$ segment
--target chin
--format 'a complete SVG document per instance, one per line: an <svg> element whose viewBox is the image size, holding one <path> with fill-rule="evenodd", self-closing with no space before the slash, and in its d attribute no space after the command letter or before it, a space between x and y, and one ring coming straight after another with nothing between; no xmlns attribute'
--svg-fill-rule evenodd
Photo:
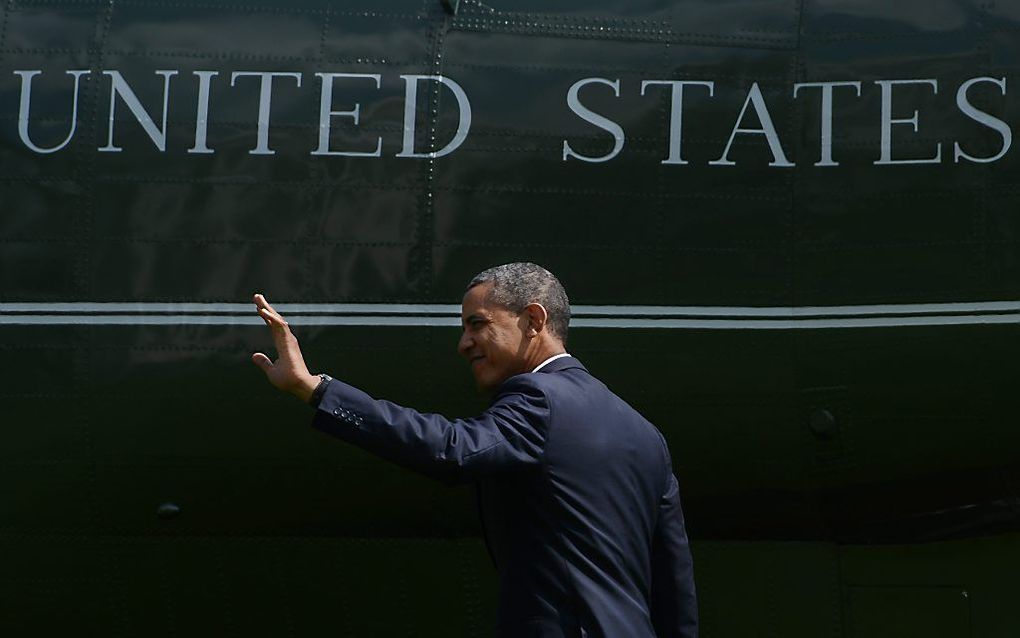
<svg viewBox="0 0 1020 638"><path fill-rule="evenodd" d="M487 394L493 392L499 384L494 384L488 381L477 379L476 378L475 383L477 391L482 394Z"/></svg>
<svg viewBox="0 0 1020 638"><path fill-rule="evenodd" d="M501 380L496 380L490 375L475 375L475 384L479 393L492 393L498 388L501 383Z"/></svg>

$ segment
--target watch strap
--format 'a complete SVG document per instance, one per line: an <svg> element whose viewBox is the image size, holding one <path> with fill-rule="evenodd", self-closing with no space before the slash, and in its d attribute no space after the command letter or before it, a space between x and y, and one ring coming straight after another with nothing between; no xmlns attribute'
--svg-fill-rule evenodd
<svg viewBox="0 0 1020 638"><path fill-rule="evenodd" d="M332 377L326 374L319 374L320 381L309 398L308 403L313 407L318 407L329 383L332 381Z"/></svg>

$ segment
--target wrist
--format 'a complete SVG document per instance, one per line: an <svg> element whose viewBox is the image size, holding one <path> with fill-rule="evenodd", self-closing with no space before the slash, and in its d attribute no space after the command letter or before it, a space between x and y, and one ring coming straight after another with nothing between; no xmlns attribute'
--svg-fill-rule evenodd
<svg viewBox="0 0 1020 638"><path fill-rule="evenodd" d="M333 379L327 374L322 373L322 374L317 375L320 380L309 398L306 402L313 408L318 408L326 391L328 386Z"/></svg>
<svg viewBox="0 0 1020 638"><path fill-rule="evenodd" d="M295 396L303 402L307 403L315 389L321 381L319 375L306 374L299 382L292 391Z"/></svg>

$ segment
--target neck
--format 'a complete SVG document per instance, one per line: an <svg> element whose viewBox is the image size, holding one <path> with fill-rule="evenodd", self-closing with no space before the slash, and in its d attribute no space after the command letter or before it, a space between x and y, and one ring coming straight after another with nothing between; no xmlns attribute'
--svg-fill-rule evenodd
<svg viewBox="0 0 1020 638"><path fill-rule="evenodd" d="M529 371L533 369L543 362L552 357L557 355L566 353L565 347L562 343L550 341L542 344L537 348L533 352L528 358L527 369Z"/></svg>

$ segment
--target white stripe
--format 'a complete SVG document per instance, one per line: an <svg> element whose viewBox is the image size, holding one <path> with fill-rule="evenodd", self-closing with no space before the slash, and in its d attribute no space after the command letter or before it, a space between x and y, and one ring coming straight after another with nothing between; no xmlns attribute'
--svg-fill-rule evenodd
<svg viewBox="0 0 1020 638"><path fill-rule="evenodd" d="M571 306L572 317L621 317L625 318L708 317L719 319L780 318L795 320L814 317L863 317L880 315L927 315L1005 313L1020 313L1020 301L996 301L992 302L956 302L952 303L777 307L590 305ZM128 313L141 315L158 314L245 315L253 312L253 303L235 303L59 302L51 303L29 302L0 302L0 315L17 313L34 314L77 314ZM324 304L282 303L273 306L285 315L405 315L417 317L439 316L460 318L460 306L451 304Z"/></svg>
<svg viewBox="0 0 1020 638"><path fill-rule="evenodd" d="M771 330L858 328L885 327L972 325L991 324L1020 324L1020 315L950 315L946 316L880 317L787 320L779 319L611 319L580 319L571 321L570 328L588 328L671 329L734 329Z"/></svg>
<svg viewBox="0 0 1020 638"><path fill-rule="evenodd" d="M130 303L108 302L48 303L0 303L0 314L17 312L34 313L183 313L210 314L243 314L254 313L254 303L154 303L138 302ZM423 315L443 314L460 316L460 307L455 305L405 304L295 304L281 303L273 306L282 313L323 314L400 314Z"/></svg>
<svg viewBox="0 0 1020 638"><path fill-rule="evenodd" d="M791 319L683 319L663 318L659 319L639 318L576 318L571 321L571 328L716 330L768 330L932 326L998 324L1020 324L1020 314L990 314L984 315L907 316ZM264 324L258 317L237 315L104 315L39 314L7 315L0 314L0 325L221 325L260 326ZM296 326L376 326L459 327L460 323L456 317L353 315L355 316L300 315L287 318L289 323Z"/></svg>
<svg viewBox="0 0 1020 638"><path fill-rule="evenodd" d="M0 325L256 325L261 326L265 323L257 316L241 315L109 315L91 314L79 315L67 314L45 315L34 314L16 315L0 315ZM446 326L459 327L460 319L447 317L407 316L379 316L365 315L343 316L314 316L301 315L286 318L290 325L382 326Z"/></svg>
<svg viewBox="0 0 1020 638"><path fill-rule="evenodd" d="M611 316L667 316L772 317L851 316L902 314L916 315L923 314L1000 312L1020 312L1020 301L1000 302L965 302L922 304L904 304L825 306L781 307L678 306L571 306L572 316L598 315Z"/></svg>

